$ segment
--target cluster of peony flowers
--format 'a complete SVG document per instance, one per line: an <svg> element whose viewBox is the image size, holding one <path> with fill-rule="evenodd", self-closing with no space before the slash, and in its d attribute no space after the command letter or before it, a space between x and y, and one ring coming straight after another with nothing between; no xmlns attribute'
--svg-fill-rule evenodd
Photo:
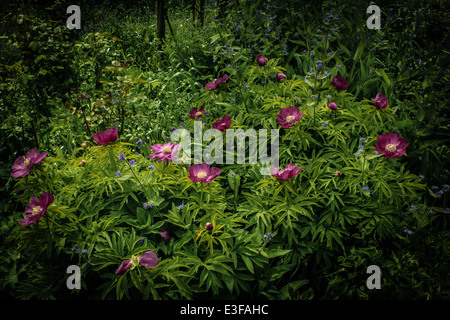
<svg viewBox="0 0 450 320"><path fill-rule="evenodd" d="M410 143L397 134L389 132L378 136L375 146L376 151L388 158L402 157ZM48 192L44 192L37 198L32 196L28 205L25 210L26 217L19 223L23 225L30 225L36 223L45 213L54 200L54 196ZM16 159L12 167L11 177L16 178L24 177L29 174L33 166L39 163L48 155L44 152L40 153L35 149L31 149L25 156ZM147 251L140 255L134 255L122 262L117 270L116 275L120 276L140 265L151 269L156 267L160 261L156 253L152 251ZM191 181L209 184L221 174L221 168L211 167L209 163L194 164L188 167L188 177ZM174 161L178 153L181 149L181 145L170 142L165 144L156 144L149 147L155 152L148 157L157 161ZM280 126L286 129L293 126L297 121L301 120L303 114L298 107L290 106L286 108L281 108L279 113L276 117ZM291 162L283 169L270 167L270 174L278 180L288 180L298 175L302 168L296 166ZM107 130L98 132L93 135L93 139L99 146L107 146L118 139L118 132L115 127ZM231 118L227 114L212 123L212 128L223 131L231 127ZM339 90L345 90L348 86L348 80L337 74L332 81L332 85ZM388 104L388 99L385 95L378 93L374 100L374 105L380 109L385 109ZM216 80L205 85L205 89L213 90L228 80L228 75L226 74ZM205 111L203 106L197 109L192 109L189 113L190 119L201 119ZM168 230L160 229L160 235L164 242L167 243L172 239ZM255 60L259 66L265 66L268 61L263 55L258 55ZM329 110L335 111L339 106L332 100L328 105ZM278 82L287 79L286 74L278 73L276 77ZM206 230L211 231L214 227L212 223L205 224ZM338 171L334 171L336 177L342 174ZM82 143L81 147L87 147L87 143ZM123 160L123 153L118 159Z"/></svg>

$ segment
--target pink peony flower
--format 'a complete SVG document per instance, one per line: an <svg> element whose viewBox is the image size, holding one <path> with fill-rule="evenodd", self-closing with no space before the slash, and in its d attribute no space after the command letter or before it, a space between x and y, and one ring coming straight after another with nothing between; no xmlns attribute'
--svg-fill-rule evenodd
<svg viewBox="0 0 450 320"><path fill-rule="evenodd" d="M109 143L117 140L118 138L118 133L117 128L112 128L105 131L100 131L93 135L93 139L100 145L105 145L109 144Z"/></svg>
<svg viewBox="0 0 450 320"><path fill-rule="evenodd" d="M24 157L20 157L16 159L12 167L11 177L16 178L23 177L30 173L32 166L42 161L47 155L48 154L44 152L40 153L37 152L37 149L32 149L27 152L25 159Z"/></svg>
<svg viewBox="0 0 450 320"><path fill-rule="evenodd" d="M143 266L151 269L156 267L159 263L160 262L158 257L157 254L151 251L146 251L146 252L142 254L139 258L139 264Z"/></svg>
<svg viewBox="0 0 450 320"><path fill-rule="evenodd" d="M385 134L377 136L377 143L375 144L375 148L378 153L384 154L386 158L393 158L402 156L406 152L406 148L409 146L409 142L401 137L401 136L395 133L390 133L390 132Z"/></svg>
<svg viewBox="0 0 450 320"><path fill-rule="evenodd" d="M205 89L209 90L213 90L216 89L219 84L227 82L228 76L229 75L225 74L221 77L217 78L214 82L210 82L205 85Z"/></svg>
<svg viewBox="0 0 450 320"><path fill-rule="evenodd" d="M189 175L189 179L190 179L194 182L198 182L209 183L213 180L218 176L220 175L221 171L221 169L216 167L211 167L210 169L210 165L206 163L201 163L203 164L194 164L190 167L188 167Z"/></svg>
<svg viewBox="0 0 450 320"><path fill-rule="evenodd" d="M213 128L218 130L223 131L229 128L231 124L231 119L228 115L224 115L222 118L214 122L212 125Z"/></svg>
<svg viewBox="0 0 450 320"><path fill-rule="evenodd" d="M160 232L160 234L164 241L166 243L170 241L171 237L169 232L163 229L159 230Z"/></svg>
<svg viewBox="0 0 450 320"><path fill-rule="evenodd" d="M136 256L134 255L129 259L123 261L116 272L116 275L121 276L125 274L128 270L132 270L133 269L138 265L140 265L151 269L156 267L159 263L160 262L158 257L155 253L151 251L147 251L140 256Z"/></svg>
<svg viewBox="0 0 450 320"><path fill-rule="evenodd" d="M21 225L30 225L35 223L44 215L47 210L48 206L55 200L52 194L48 192L44 192L46 193L41 194L38 201L37 197L32 196L30 202L27 207L25 211L26 215L25 219L20 222Z"/></svg>
<svg viewBox="0 0 450 320"><path fill-rule="evenodd" d="M286 75L282 73L278 73L276 77L279 82L284 79L287 79L287 76Z"/></svg>
<svg viewBox="0 0 450 320"><path fill-rule="evenodd" d="M377 107L381 109L385 109L386 108L388 104L388 100L387 96L383 95L384 94L377 93L377 94L374 100L374 105Z"/></svg>
<svg viewBox="0 0 450 320"><path fill-rule="evenodd" d="M191 109L190 112L190 119L200 119L202 117L204 109L204 106L201 106L198 110L196 109Z"/></svg>
<svg viewBox="0 0 450 320"><path fill-rule="evenodd" d="M336 108L338 108L336 103L334 102L330 102L328 106L329 109L334 111L338 109Z"/></svg>
<svg viewBox="0 0 450 320"><path fill-rule="evenodd" d="M337 89L341 90L345 90L348 86L346 79L339 75L337 75L333 78L332 83L332 85Z"/></svg>
<svg viewBox="0 0 450 320"><path fill-rule="evenodd" d="M176 155L181 148L181 144L174 144L173 142L169 142L169 143L163 145L161 144L156 144L149 147L154 151L154 153L149 155L150 159L157 159L157 161L171 161L175 160L176 156Z"/></svg>
<svg viewBox="0 0 450 320"><path fill-rule="evenodd" d="M267 63L267 59L261 55L258 55L256 58L256 60L259 66L263 66Z"/></svg>
<svg viewBox="0 0 450 320"><path fill-rule="evenodd" d="M286 128L291 127L297 121L301 119L303 112L299 112L299 111L298 107L291 106L287 108L281 108L279 113L276 117L281 127Z"/></svg>
<svg viewBox="0 0 450 320"><path fill-rule="evenodd" d="M271 175L281 180L284 180L289 179L295 176L300 172L301 168L302 167L296 167L292 164L294 163L289 163L284 170L280 170L274 167L270 167L270 171Z"/></svg>

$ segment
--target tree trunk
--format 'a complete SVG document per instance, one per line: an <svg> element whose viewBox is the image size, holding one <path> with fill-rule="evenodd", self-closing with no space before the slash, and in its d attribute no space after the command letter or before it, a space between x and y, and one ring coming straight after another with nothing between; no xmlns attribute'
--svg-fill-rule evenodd
<svg viewBox="0 0 450 320"><path fill-rule="evenodd" d="M204 12L205 0L200 0L200 13L199 15L201 27L203 27L204 19Z"/></svg>
<svg viewBox="0 0 450 320"><path fill-rule="evenodd" d="M157 38L158 38L162 41L164 40L165 36L165 20L166 16L165 11L165 0L157 0Z"/></svg>

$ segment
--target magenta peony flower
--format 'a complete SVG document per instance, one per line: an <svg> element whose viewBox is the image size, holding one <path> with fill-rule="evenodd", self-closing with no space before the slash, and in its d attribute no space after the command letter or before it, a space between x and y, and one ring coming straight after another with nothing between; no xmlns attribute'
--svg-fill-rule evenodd
<svg viewBox="0 0 450 320"><path fill-rule="evenodd" d="M386 108L388 104L388 100L387 96L383 95L384 94L377 93L377 94L374 100L374 105L377 107L381 109L385 109Z"/></svg>
<svg viewBox="0 0 450 320"><path fill-rule="evenodd" d="M125 274L130 268L132 265L132 261L130 260L124 260L121 264L116 272L116 275L121 276Z"/></svg>
<svg viewBox="0 0 450 320"><path fill-rule="evenodd" d="M147 251L139 257L139 264L143 266L151 269L156 267L159 263L160 262L158 257L157 254L151 251Z"/></svg>
<svg viewBox="0 0 450 320"><path fill-rule="evenodd" d="M278 73L276 77L278 82L279 82L284 79L287 79L287 76L286 75L282 73Z"/></svg>
<svg viewBox="0 0 450 320"><path fill-rule="evenodd" d="M16 159L12 167L11 177L16 178L23 177L30 173L32 166L42 161L47 155L48 154L44 152L40 153L37 152L37 149L32 149L27 152L25 159L24 157L20 157Z"/></svg>
<svg viewBox="0 0 450 320"><path fill-rule="evenodd" d="M205 89L209 90L213 90L216 89L219 84L227 82L228 76L229 75L225 74L221 77L217 78L214 82L210 82L205 85Z"/></svg>
<svg viewBox="0 0 450 320"><path fill-rule="evenodd" d="M271 175L281 180L284 180L289 179L295 176L300 172L301 168L302 167L296 167L292 164L294 163L289 163L284 170L280 170L274 167L270 167L270 171Z"/></svg>
<svg viewBox="0 0 450 320"><path fill-rule="evenodd" d="M21 225L30 225L35 223L44 215L47 210L48 206L55 200L52 194L48 192L44 192L46 193L41 194L38 201L37 197L32 196L30 202L27 207L25 211L26 215L25 219L20 222Z"/></svg>
<svg viewBox="0 0 450 320"><path fill-rule="evenodd" d="M118 138L118 133L117 128L112 128L105 131L100 131L93 135L93 139L100 145L106 145L117 140Z"/></svg>
<svg viewBox="0 0 450 320"><path fill-rule="evenodd" d="M337 75L333 78L332 83L332 85L337 89L341 90L345 90L348 86L346 79L339 75Z"/></svg>
<svg viewBox="0 0 450 320"><path fill-rule="evenodd" d="M207 163L204 163L200 164L194 164L190 167L188 167L189 175L189 179L190 179L194 182L198 182L209 183L213 180L218 176L220 175L221 171L221 169L216 167L212 167Z"/></svg>
<svg viewBox="0 0 450 320"><path fill-rule="evenodd" d="M334 171L336 172L334 173L336 176L340 176L342 174L338 171Z"/></svg>
<svg viewBox="0 0 450 320"><path fill-rule="evenodd" d="M299 111L298 107L291 106L287 108L281 108L279 113L276 117L281 127L286 128L291 127L297 121L301 119L303 112L299 112Z"/></svg>
<svg viewBox="0 0 450 320"><path fill-rule="evenodd" d="M330 102L328 106L329 109L334 111L338 109L336 108L338 108L336 103L334 102Z"/></svg>
<svg viewBox="0 0 450 320"><path fill-rule="evenodd" d="M204 106L201 106L198 110L196 109L191 109L190 112L190 119L200 119L202 117L204 109Z"/></svg>
<svg viewBox="0 0 450 320"><path fill-rule="evenodd" d="M258 55L256 58L256 60L259 66L263 66L267 63L267 59L262 56L263 55Z"/></svg>
<svg viewBox="0 0 450 320"><path fill-rule="evenodd" d="M163 145L161 144L156 144L149 147L154 151L154 153L149 155L150 159L157 159L157 161L171 161L175 160L176 155L181 148L181 144L174 144L173 142L169 142L169 143Z"/></svg>
<svg viewBox="0 0 450 320"><path fill-rule="evenodd" d="M224 115L222 118L214 122L212 125L213 128L222 131L224 131L230 127L231 123L231 119L228 115Z"/></svg>
<svg viewBox="0 0 450 320"><path fill-rule="evenodd" d="M392 158L401 156L406 152L406 148L409 146L409 142L401 137L401 136L395 133L390 133L390 132L385 134L377 136L377 143L375 144L375 148L378 153L384 154L386 158Z"/></svg>
<svg viewBox="0 0 450 320"><path fill-rule="evenodd" d="M151 269L157 266L160 262L158 257L155 253L151 251L147 251L140 256L133 255L131 258L123 261L116 272L116 275L121 276L125 274L128 270L130 270L134 269L137 265L141 265L143 266Z"/></svg>
<svg viewBox="0 0 450 320"><path fill-rule="evenodd" d="M169 232L163 229L159 230L160 232L160 234L164 241L166 243L170 241L171 237Z"/></svg>

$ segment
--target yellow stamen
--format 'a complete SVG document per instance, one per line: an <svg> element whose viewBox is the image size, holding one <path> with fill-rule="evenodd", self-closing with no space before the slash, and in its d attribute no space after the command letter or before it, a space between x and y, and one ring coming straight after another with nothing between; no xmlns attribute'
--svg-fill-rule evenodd
<svg viewBox="0 0 450 320"><path fill-rule="evenodd" d="M290 122L294 121L295 117L291 115L286 117L286 122Z"/></svg>
<svg viewBox="0 0 450 320"><path fill-rule="evenodd" d="M30 159L25 159L25 161L23 165L26 167L30 164Z"/></svg>
<svg viewBox="0 0 450 320"><path fill-rule="evenodd" d="M199 117L202 116L202 112L201 111L197 111L199 112L196 112L195 116Z"/></svg>
<svg viewBox="0 0 450 320"><path fill-rule="evenodd" d="M392 144L387 144L385 148L387 151L391 152L395 152L396 150L396 146Z"/></svg>
<svg viewBox="0 0 450 320"><path fill-rule="evenodd" d="M35 206L37 207L34 207L32 211L32 215L35 215L40 213L41 211L41 207L39 206Z"/></svg>
<svg viewBox="0 0 450 320"><path fill-rule="evenodd" d="M165 153L170 153L171 152L171 148L168 146L163 146L161 150Z"/></svg>
<svg viewBox="0 0 450 320"><path fill-rule="evenodd" d="M207 175L205 172L199 172L197 175L198 178L201 179L205 178Z"/></svg>

